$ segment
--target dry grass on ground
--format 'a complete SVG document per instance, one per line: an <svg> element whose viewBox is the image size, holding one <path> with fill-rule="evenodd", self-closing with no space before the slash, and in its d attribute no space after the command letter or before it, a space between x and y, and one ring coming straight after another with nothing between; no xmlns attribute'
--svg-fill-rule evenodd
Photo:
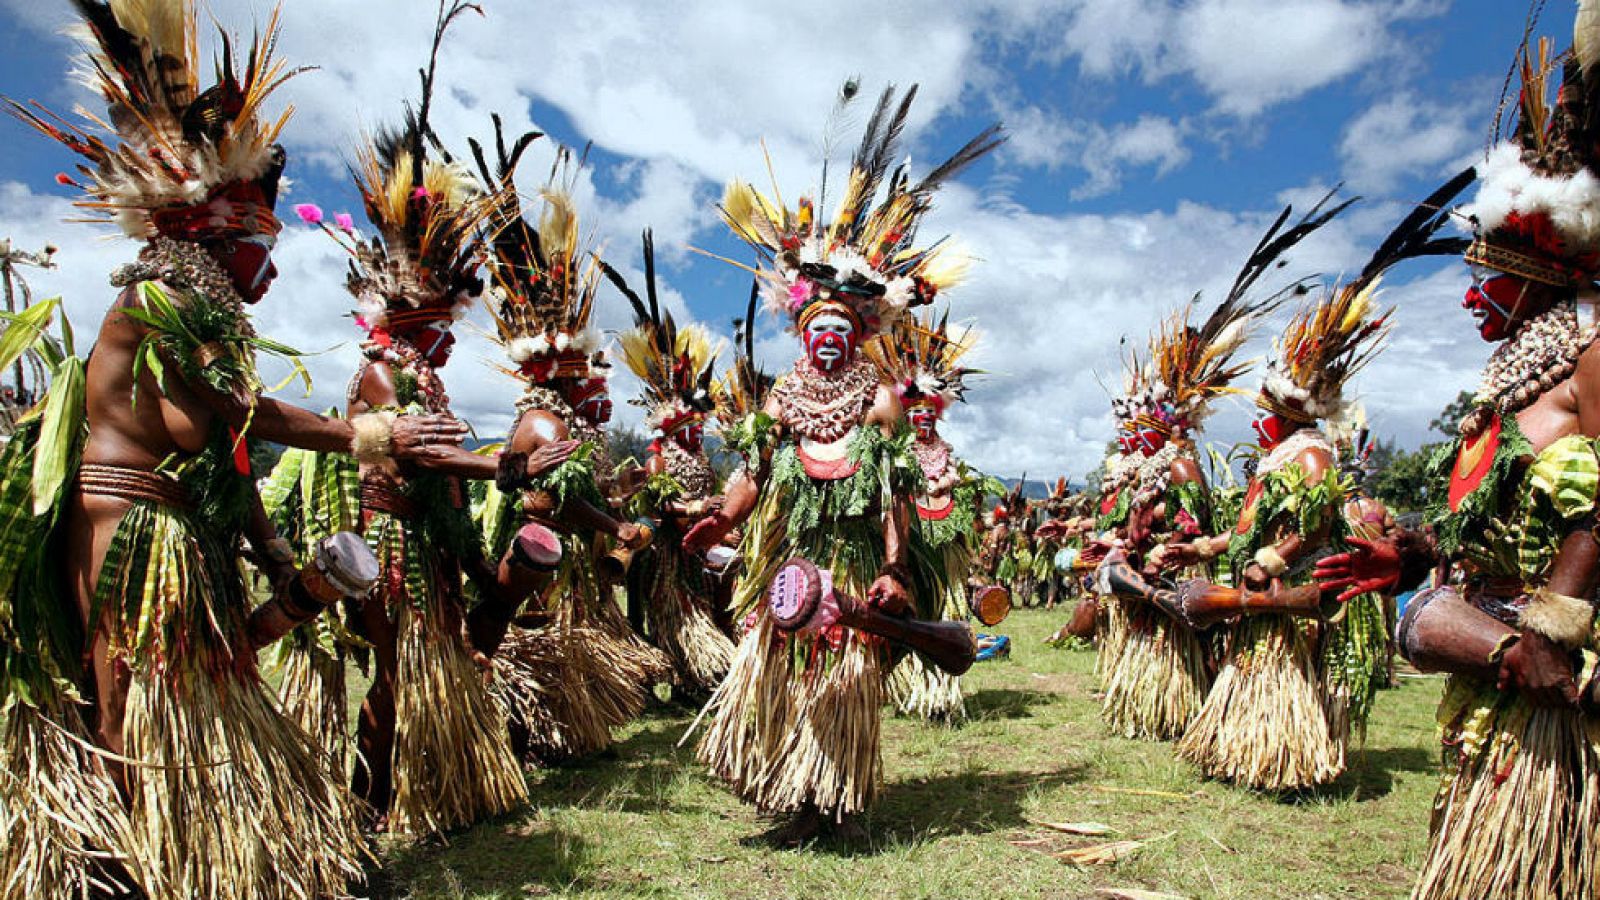
<svg viewBox="0 0 1600 900"><path fill-rule="evenodd" d="M1055 651L1040 643L1066 614L1023 611L1005 623L1016 644L1011 659L979 664L966 682L973 721L957 730L892 719L885 724L887 786L869 820L870 844L846 848L825 843L800 851L776 851L755 840L767 825L694 765L692 746L676 747L692 714L669 706L654 710L624 732L613 756L531 775L532 807L452 836L448 843L388 849L371 886L375 896L425 898L626 897L829 898L1100 897L1100 889L1134 888L1196 898L1404 898L1422 852L1437 759L1432 714L1440 682L1413 677L1380 697L1366 748L1354 754L1350 773L1325 791L1291 798L1269 798L1202 781L1165 746L1109 737L1100 724L1091 680L1092 651ZM1117 863L1078 868L1051 853L1118 841L1144 842ZM1104 836L1071 836L1037 823L1097 823L1113 830Z"/></svg>

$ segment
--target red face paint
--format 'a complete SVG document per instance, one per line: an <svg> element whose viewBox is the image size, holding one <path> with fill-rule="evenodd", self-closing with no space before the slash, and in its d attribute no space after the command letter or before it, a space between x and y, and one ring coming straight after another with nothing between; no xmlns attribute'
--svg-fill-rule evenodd
<svg viewBox="0 0 1600 900"><path fill-rule="evenodd" d="M1265 450L1270 450L1278 445L1287 437L1291 430L1289 422L1279 415L1272 413L1265 413L1254 420L1252 425L1258 436L1260 447Z"/></svg>
<svg viewBox="0 0 1600 900"><path fill-rule="evenodd" d="M850 362L858 346L859 338L853 322L841 315L824 313L817 316L806 326L803 338L806 353L812 365L820 371L829 372L842 368Z"/></svg>
<svg viewBox="0 0 1600 900"><path fill-rule="evenodd" d="M274 241L272 236L263 236L234 240L227 245L227 249L213 254L228 275L240 297L248 303L258 302L265 294L278 273L272 259Z"/></svg>
<svg viewBox="0 0 1600 900"><path fill-rule="evenodd" d="M908 419L919 437L926 439L934 434L939 418L937 412L930 406L923 405L914 407L907 413Z"/></svg>
<svg viewBox="0 0 1600 900"><path fill-rule="evenodd" d="M700 451L703 445L704 423L695 419L674 431L671 438L681 449L691 453L696 453Z"/></svg>
<svg viewBox="0 0 1600 900"><path fill-rule="evenodd" d="M1166 435L1156 429L1142 428L1137 432L1138 449L1147 459L1163 448L1167 441Z"/></svg>
<svg viewBox="0 0 1600 900"><path fill-rule="evenodd" d="M1475 277L1475 282L1466 292L1462 304L1474 317L1481 337L1487 342L1499 342L1510 336L1516 323L1531 314L1540 304L1545 292L1542 286L1511 275L1490 273L1485 277Z"/></svg>

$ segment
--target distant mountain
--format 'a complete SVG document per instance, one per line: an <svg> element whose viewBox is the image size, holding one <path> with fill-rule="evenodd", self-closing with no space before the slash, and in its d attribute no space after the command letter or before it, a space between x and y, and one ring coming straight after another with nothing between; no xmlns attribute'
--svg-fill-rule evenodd
<svg viewBox="0 0 1600 900"><path fill-rule="evenodd" d="M1023 488L1023 496L1030 499L1044 499L1048 497L1055 481L1045 482L1028 479ZM1020 479L999 477L998 480L1005 484L1008 489L1014 489ZM1069 491L1081 490L1082 486L1069 482Z"/></svg>

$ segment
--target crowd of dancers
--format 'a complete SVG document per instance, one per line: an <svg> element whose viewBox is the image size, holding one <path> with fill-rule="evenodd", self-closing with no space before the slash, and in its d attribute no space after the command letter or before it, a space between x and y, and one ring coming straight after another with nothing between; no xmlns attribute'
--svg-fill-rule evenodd
<svg viewBox="0 0 1600 900"><path fill-rule="evenodd" d="M860 104L867 124L847 167L794 203L742 180L727 185L717 212L751 252L751 294L730 355L702 324L680 324L660 297L648 230L633 280L584 242L572 189L580 162L564 150L538 191L519 191L520 162L539 134L493 134L457 160L431 119L440 45L471 3L442 0L417 102L360 148L350 168L367 223L302 202L294 216L344 249L362 356L341 408L318 415L264 395L257 357L298 355L252 328L250 310L270 289L286 114L268 112L272 92L297 72L276 57L276 17L240 56L226 39L214 82L203 76L191 1L75 0L85 30L86 72L108 108L75 124L37 104L10 103L14 115L83 158L59 183L83 191L82 208L140 244L84 358L53 301L6 316L0 371L27 355L50 385L14 422L0 470L0 896L345 897L373 862L371 835L438 836L527 803L525 769L594 756L662 690L696 708L697 760L775 823L770 840L795 847L828 830L850 841L884 782L881 724L885 708L951 725L964 720L962 675L978 656L1003 649L967 624L997 625L1011 606L1081 599L1060 638L1094 642L1106 727L1129 738L1168 742L1206 777L1262 793L1309 791L1342 775L1397 651L1419 669L1449 673L1441 710L1447 764L1416 898L1600 897L1600 752L1593 602L1600 563L1600 293L1600 1L1580 0L1573 51L1524 45L1517 124L1482 163L1450 180L1398 222L1352 279L1293 278L1289 253L1351 205L1330 195L1302 216L1286 208L1249 252L1225 296L1183 304L1134 352L1112 407L1118 445L1093 492L1070 493L1065 478L1038 504L962 462L938 429L965 391L976 331L952 322L950 294L973 260L918 231L937 191L1004 140L997 124L923 174L902 163L901 137L916 91L841 89L835 121ZM1382 347L1393 325L1377 291L1386 272L1418 257L1452 254L1473 266L1467 305L1494 351L1460 436L1434 460L1426 528L1407 530L1355 485L1367 437L1347 383ZM458 319L476 306L490 318L504 373L522 384L503 443L468 451L443 380ZM1196 444L1212 405L1236 394L1260 407L1244 486L1211 486ZM620 361L638 380L652 440L641 460L611 456L609 373ZM786 324L801 352L776 378L755 360L753 333L762 309ZM630 304L634 324L611 353L591 323L607 283ZM1253 394L1243 346L1283 317ZM351 668L371 679L354 724L346 713ZM288 447L271 471L256 471L251 449L267 441Z"/></svg>

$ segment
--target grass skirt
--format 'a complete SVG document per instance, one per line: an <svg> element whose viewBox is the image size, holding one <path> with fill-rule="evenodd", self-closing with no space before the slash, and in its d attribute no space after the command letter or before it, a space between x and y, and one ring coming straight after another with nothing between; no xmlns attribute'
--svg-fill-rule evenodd
<svg viewBox="0 0 1600 900"><path fill-rule="evenodd" d="M513 626L494 662L494 693L515 727L531 762L548 765L603 751L613 743L611 732L640 715L648 701L650 686L663 679L669 667L665 655L638 639L612 598L602 598L588 543L571 536L563 539L565 553L552 590L554 619L551 625L531 630Z"/></svg>
<svg viewBox="0 0 1600 900"><path fill-rule="evenodd" d="M352 797L336 782L329 760L301 729L286 718L258 675L244 635L246 600L237 557L179 513L142 501L124 515L104 562L96 592L97 609L108 611L118 658L132 669L123 722L124 755L133 761L127 767L135 858L149 860L165 879L164 895L232 900L344 896L348 882L360 879L366 852Z"/></svg>
<svg viewBox="0 0 1600 900"><path fill-rule="evenodd" d="M352 746L346 677L346 662L341 652L332 652L317 642L310 625L301 625L285 639L278 667L281 674L278 695L285 714L329 754L335 773L347 773L352 759Z"/></svg>
<svg viewBox="0 0 1600 900"><path fill-rule="evenodd" d="M1199 767L1206 776L1229 781L1251 789L1274 791L1299 790L1330 782L1343 772L1342 752L1329 734L1321 676L1308 642L1294 618L1281 615L1248 616L1229 637L1223 665L1199 713L1177 746L1178 755Z"/></svg>
<svg viewBox="0 0 1600 900"><path fill-rule="evenodd" d="M887 652L880 646L867 643L848 631L840 649L827 648L822 640L808 641L809 648L799 648L777 631L764 608L738 647L732 671L706 707L714 718L698 748L698 758L763 813L792 813L810 805L834 820L863 811L877 795L882 781L881 720Z"/></svg>
<svg viewBox="0 0 1600 900"><path fill-rule="evenodd" d="M1445 738L1446 774L1435 801L1429 849L1412 896L1415 900L1577 898L1596 897L1596 868L1600 861L1600 722L1571 710L1535 709L1521 700L1468 677L1451 676L1438 714Z"/></svg>
<svg viewBox="0 0 1600 900"><path fill-rule="evenodd" d="M1388 634L1384 601L1380 595L1369 593L1354 598L1343 606L1340 620L1330 625L1323 651L1322 667L1330 736L1344 755L1352 738L1364 743L1368 718L1378 690L1387 680L1388 652Z"/></svg>
<svg viewBox="0 0 1600 900"><path fill-rule="evenodd" d="M891 672L887 687L890 699L901 715L918 717L930 722L957 726L967 720L960 678L927 664L918 653L907 653Z"/></svg>
<svg viewBox="0 0 1600 900"><path fill-rule="evenodd" d="M19 900L47 897L85 897L126 892L133 884L150 897L167 895L160 870L142 855L123 801L91 747L81 714L60 694L35 706L18 702L0 716L0 868L0 899Z"/></svg>
<svg viewBox="0 0 1600 900"><path fill-rule="evenodd" d="M1200 711L1210 688L1204 637L1178 625L1161 612L1143 605L1126 608L1127 629L1122 648L1106 684L1101 717L1112 731L1126 738L1165 741L1180 738Z"/></svg>
<svg viewBox="0 0 1600 900"><path fill-rule="evenodd" d="M395 732L392 765L394 787L387 823L393 833L424 835L442 832L510 811L526 801L526 785L512 750L504 714L489 693L484 671L473 661L462 633L456 585L448 583L449 569L440 565L440 555L407 524L384 513L371 513L366 538L377 554L384 577L365 602L383 603L396 629Z"/></svg>
<svg viewBox="0 0 1600 900"><path fill-rule="evenodd" d="M1104 594L1099 597L1099 610L1096 634L1097 652L1094 671L1095 680L1102 690L1106 690L1119 664L1119 659L1129 635L1130 628L1128 608L1113 595Z"/></svg>
<svg viewBox="0 0 1600 900"><path fill-rule="evenodd" d="M710 586L700 572L700 566L677 546L677 536L668 531L666 546L658 542L655 551L635 561L650 565L644 581L647 601L646 606L652 632L660 649L668 658L674 684L703 698L719 685L731 667L735 649L733 642L717 627L709 609Z"/></svg>

